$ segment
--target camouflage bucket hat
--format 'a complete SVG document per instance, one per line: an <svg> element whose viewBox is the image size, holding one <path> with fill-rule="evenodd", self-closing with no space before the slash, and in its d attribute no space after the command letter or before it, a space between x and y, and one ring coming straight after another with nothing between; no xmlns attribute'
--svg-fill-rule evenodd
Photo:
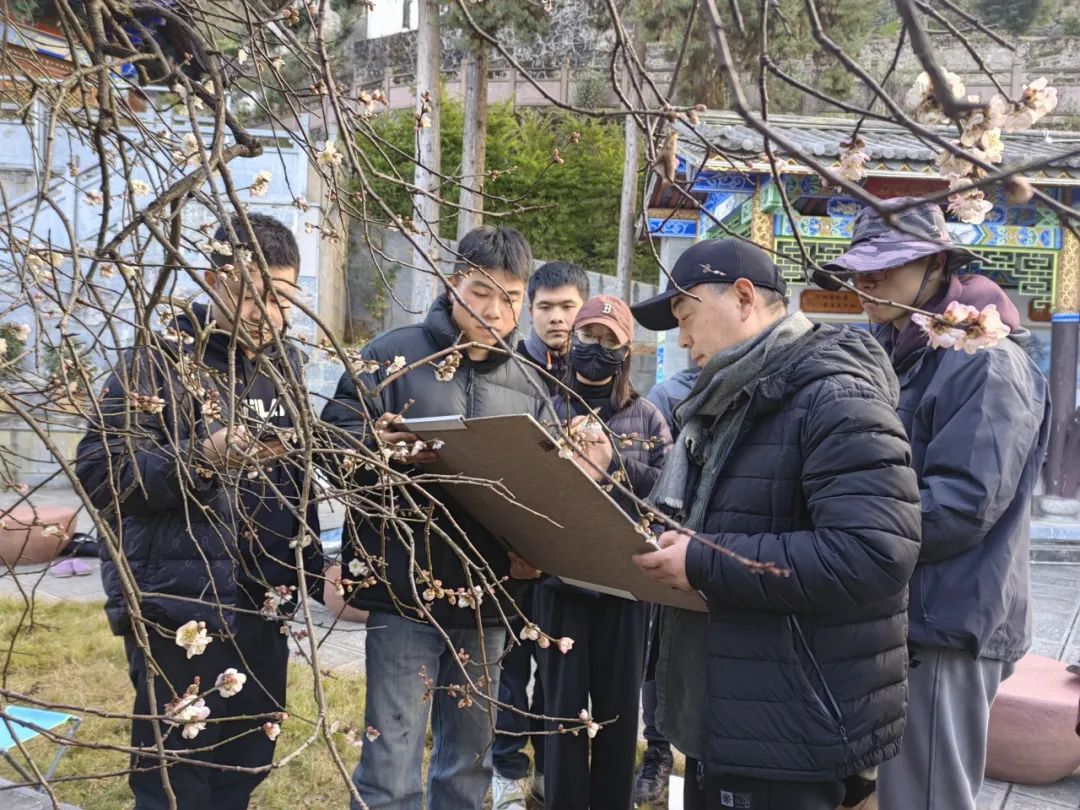
<svg viewBox="0 0 1080 810"><path fill-rule="evenodd" d="M952 274L978 257L971 251L955 244L950 239L941 207L933 203L923 203L917 198L903 197L888 200L886 205L890 208L919 203L899 214L896 219L903 230L899 230L888 223L882 215L872 208L864 207L854 218L852 244L845 253L823 266L826 270L843 274L869 273L895 268L929 255L944 252L948 255L947 270ZM813 279L820 286L830 291L844 288L831 277L815 271Z"/></svg>

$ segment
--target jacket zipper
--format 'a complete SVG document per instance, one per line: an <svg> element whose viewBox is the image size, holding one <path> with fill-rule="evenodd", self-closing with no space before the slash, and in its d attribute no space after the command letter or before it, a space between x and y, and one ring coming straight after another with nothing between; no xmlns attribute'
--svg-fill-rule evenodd
<svg viewBox="0 0 1080 810"><path fill-rule="evenodd" d="M467 371L465 391L466 399L466 418L473 418L474 414L473 392L474 386L474 369L470 366Z"/></svg>
<svg viewBox="0 0 1080 810"><path fill-rule="evenodd" d="M788 620L801 645L812 665L829 703L827 710L831 707L833 718L838 726L842 741L846 744L848 740L847 733L842 713L824 677L821 669L803 633L801 626L795 616L788 615ZM817 694L811 684L812 691Z"/></svg>

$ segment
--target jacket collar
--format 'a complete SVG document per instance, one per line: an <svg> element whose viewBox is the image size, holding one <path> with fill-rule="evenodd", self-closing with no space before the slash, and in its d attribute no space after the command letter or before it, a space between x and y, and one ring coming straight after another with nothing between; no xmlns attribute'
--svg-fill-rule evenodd
<svg viewBox="0 0 1080 810"><path fill-rule="evenodd" d="M453 320L451 303L448 293L439 296L426 315L423 325L439 351L453 346L460 342L462 333ZM483 372L492 370L502 365L511 358L503 352L491 352L485 360L479 362L470 360L466 352L462 352L462 365L468 364ZM513 347L517 329L503 340L508 346Z"/></svg>

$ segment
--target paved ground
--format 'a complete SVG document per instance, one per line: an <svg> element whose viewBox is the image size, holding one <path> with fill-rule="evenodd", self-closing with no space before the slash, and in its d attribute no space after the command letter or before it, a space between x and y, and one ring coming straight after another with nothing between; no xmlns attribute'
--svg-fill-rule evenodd
<svg viewBox="0 0 1080 810"><path fill-rule="evenodd" d="M1080 563L1032 562L1033 621L1034 639L1032 652L1071 663L1080 662ZM68 599L93 602L103 601L97 561L89 560L93 570L92 575L64 579L53 576L46 566L20 566L14 573L0 569L0 596L32 595L43 600ZM980 797L978 810L1080 810L1080 776L1074 776L1053 785L1037 787L988 781ZM348 622L336 622L322 605L314 605L313 617L319 629L320 666L325 669L362 671L365 626ZM70 490L43 490L34 497L36 504L72 503ZM340 526L342 520L340 511L327 506L322 512L324 530ZM677 810L682 804L674 796L669 810ZM1 510L11 496L0 497ZM1065 556L1076 560L1076 553Z"/></svg>

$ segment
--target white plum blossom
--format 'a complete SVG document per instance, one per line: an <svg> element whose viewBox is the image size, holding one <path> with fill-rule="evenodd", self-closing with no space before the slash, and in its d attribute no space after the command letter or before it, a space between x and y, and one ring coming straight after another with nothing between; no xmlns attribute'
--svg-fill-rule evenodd
<svg viewBox="0 0 1080 810"><path fill-rule="evenodd" d="M974 111L964 120L963 129L960 140L963 146L968 147L977 146L988 131L1001 128L1003 124L1008 101L1000 95L994 95L983 109ZM979 99L975 96L969 96L968 100L973 103L978 103Z"/></svg>
<svg viewBox="0 0 1080 810"><path fill-rule="evenodd" d="M928 124L947 123L949 119L944 114L940 102L935 98L933 85L927 72L922 71L904 97L904 106L912 112L915 119L921 123ZM954 99L965 99L965 89L960 77L953 73L945 71L944 76L949 86L949 90Z"/></svg>
<svg viewBox="0 0 1080 810"><path fill-rule="evenodd" d="M137 393L133 393L128 396L129 403L138 411L149 414L159 414L163 413L166 404L164 399L155 395L146 395Z"/></svg>
<svg viewBox="0 0 1080 810"><path fill-rule="evenodd" d="M367 563L359 559L354 558L349 562L348 569L351 576L359 578L367 576L370 574L370 568Z"/></svg>
<svg viewBox="0 0 1080 810"><path fill-rule="evenodd" d="M1002 128L1006 132L1015 132L1027 130L1044 116L1056 108L1058 101L1056 88L1048 86L1048 81L1044 76L1032 82L1024 87L1019 101L1011 105L1005 113Z"/></svg>
<svg viewBox="0 0 1080 810"><path fill-rule="evenodd" d="M132 179L129 183L129 190L132 197L140 197L149 195L151 191L149 184L145 181L140 179Z"/></svg>
<svg viewBox="0 0 1080 810"><path fill-rule="evenodd" d="M249 56L248 52L244 47L240 47L237 52L237 63L241 65L245 64L247 61Z"/></svg>
<svg viewBox="0 0 1080 810"><path fill-rule="evenodd" d="M30 326L24 323L13 325L10 330L13 337L17 340L25 343L28 339L30 334Z"/></svg>
<svg viewBox="0 0 1080 810"><path fill-rule="evenodd" d="M561 653L566 654L570 652L574 644L574 640L569 637L561 637L556 644Z"/></svg>
<svg viewBox="0 0 1080 810"><path fill-rule="evenodd" d="M935 161L940 173L945 176L954 175L958 177L963 177L981 171L970 160L960 156L951 151L941 151ZM960 149L963 155L985 162L989 159L987 154L978 148L971 148L966 150ZM961 142L953 141L953 145L960 148Z"/></svg>
<svg viewBox="0 0 1080 810"><path fill-rule="evenodd" d="M210 709L202 698L191 694L186 694L171 701L165 708L165 722L170 725L182 727L182 736L186 739L194 739L198 733L206 728L206 720L210 714Z"/></svg>
<svg viewBox="0 0 1080 810"><path fill-rule="evenodd" d="M869 154L865 151L866 141L860 136L856 136L841 143L842 150L839 159L839 168L841 176L852 182L858 182L866 177L865 163L869 160Z"/></svg>
<svg viewBox="0 0 1080 810"><path fill-rule="evenodd" d="M205 622L192 620L180 626L177 630L175 636L175 643L186 650L188 659L204 653L206 648L213 640L207 633Z"/></svg>
<svg viewBox="0 0 1080 810"><path fill-rule="evenodd" d="M329 167L341 165L343 155L337 149L336 144L332 141L327 141L317 154L317 161L320 165Z"/></svg>
<svg viewBox="0 0 1080 810"><path fill-rule="evenodd" d="M234 696L240 692L246 682L247 678L246 674L238 671L234 668L228 668L217 677L215 685L222 697L226 698Z"/></svg>
<svg viewBox="0 0 1080 810"><path fill-rule="evenodd" d="M172 154L174 161L187 167L195 167L200 165L200 155L202 151L202 146L198 137L193 133L188 132L184 136L180 150L175 150Z"/></svg>
<svg viewBox="0 0 1080 810"><path fill-rule="evenodd" d="M262 170L255 175L249 190L251 196L258 197L265 196L268 191L270 183L272 179L272 173L267 170Z"/></svg>
<svg viewBox="0 0 1080 810"><path fill-rule="evenodd" d="M281 732L280 724L275 722L265 722L262 728L267 737L272 741L276 741Z"/></svg>
<svg viewBox="0 0 1080 810"><path fill-rule="evenodd" d="M85 193L84 197L86 204L93 206L102 205L104 201L103 193L99 190L90 190Z"/></svg>
<svg viewBox="0 0 1080 810"><path fill-rule="evenodd" d="M969 188L949 196L948 210L962 222L970 224L980 224L985 221L985 217L993 209L993 204L985 198L985 194L981 189Z"/></svg>
<svg viewBox="0 0 1080 810"><path fill-rule="evenodd" d="M1010 334L1010 328L1003 323L996 305L990 303L981 310L954 300L941 315L934 316L921 313L912 314L912 321L920 326L928 338L929 345L933 348L962 350L969 354L994 346Z"/></svg>
<svg viewBox="0 0 1080 810"><path fill-rule="evenodd" d="M391 374L401 370L406 367L406 358L403 356L397 355L387 367L386 371Z"/></svg>
<svg viewBox="0 0 1080 810"><path fill-rule="evenodd" d="M991 128L984 133L979 141L979 147L984 153L988 161L992 163L998 164L1003 161L1004 153L1004 144L1001 139L1001 130L998 128Z"/></svg>
<svg viewBox="0 0 1080 810"><path fill-rule="evenodd" d="M453 351L442 360L433 366L436 378L439 382L448 382L452 380L460 364L462 357L458 351Z"/></svg>
<svg viewBox="0 0 1080 810"><path fill-rule="evenodd" d="M275 588L268 590L265 594L263 610L273 612L292 601L292 591L295 590L295 586L278 586Z"/></svg>
<svg viewBox="0 0 1080 810"><path fill-rule="evenodd" d="M587 734L589 738L594 738L601 728L599 724L592 719L590 714L586 709L582 709L579 713L579 719L584 723Z"/></svg>

